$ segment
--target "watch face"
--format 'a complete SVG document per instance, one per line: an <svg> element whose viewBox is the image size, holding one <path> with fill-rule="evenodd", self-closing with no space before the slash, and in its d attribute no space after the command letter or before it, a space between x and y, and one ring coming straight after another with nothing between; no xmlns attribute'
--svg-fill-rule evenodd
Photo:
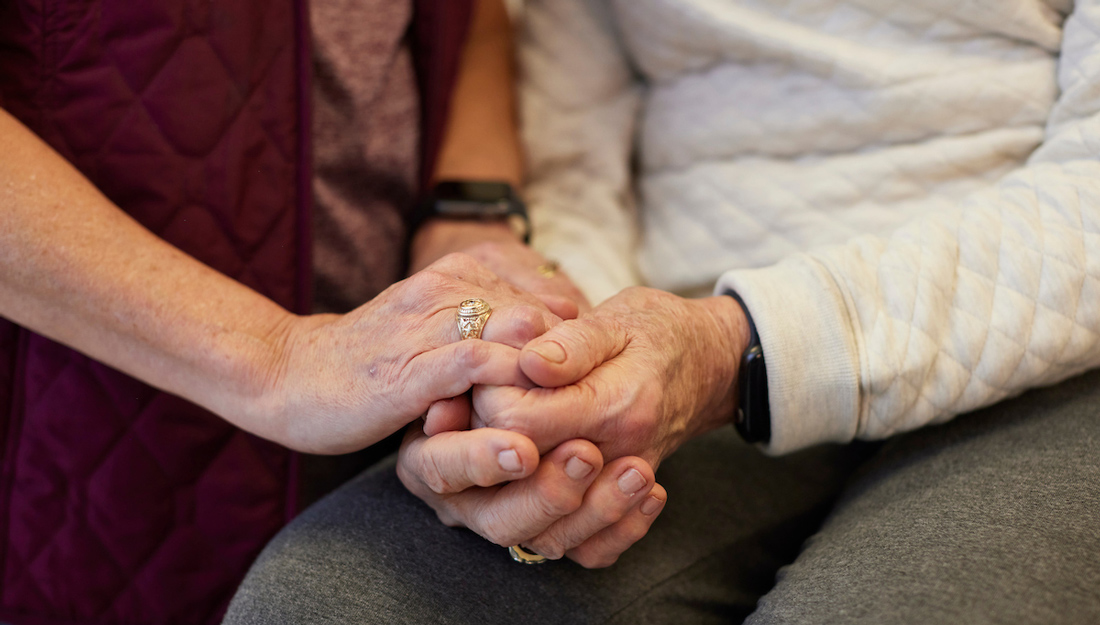
<svg viewBox="0 0 1100 625"><path fill-rule="evenodd" d="M439 183L434 190L434 194L437 200L450 201L460 201L484 203L490 203L512 199L511 187L507 183L472 181L445 181Z"/></svg>
<svg viewBox="0 0 1100 625"><path fill-rule="evenodd" d="M509 185L505 183L472 181L445 181L436 185L434 192L436 214L443 217L464 218L503 218L515 211L516 200Z"/></svg>
<svg viewBox="0 0 1100 625"><path fill-rule="evenodd" d="M506 220L516 233L526 242L529 235L529 225L525 206L512 189L511 185L503 182L471 181L442 181L436 184L430 197L430 202L426 204L428 216L455 219Z"/></svg>

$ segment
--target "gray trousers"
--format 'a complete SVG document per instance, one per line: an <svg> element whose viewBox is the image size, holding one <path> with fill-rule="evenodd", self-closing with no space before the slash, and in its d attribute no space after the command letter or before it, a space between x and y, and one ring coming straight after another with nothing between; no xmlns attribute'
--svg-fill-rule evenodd
<svg viewBox="0 0 1100 625"><path fill-rule="evenodd" d="M822 447L784 458L768 458L740 442L730 428L691 442L662 464L657 477L670 493L667 506L648 534L611 568L588 571L566 560L529 567L512 562L505 551L467 531L441 526L429 508L403 490L390 465L363 474L307 511L274 539L252 568L231 606L225 623L476 623L480 624L675 623L1100 623L1100 371L1034 392L945 424L899 437L884 444Z"/></svg>

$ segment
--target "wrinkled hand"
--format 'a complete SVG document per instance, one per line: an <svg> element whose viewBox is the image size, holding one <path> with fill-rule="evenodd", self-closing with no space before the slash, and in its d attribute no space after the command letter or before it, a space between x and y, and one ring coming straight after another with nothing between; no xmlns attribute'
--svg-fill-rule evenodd
<svg viewBox="0 0 1100 625"><path fill-rule="evenodd" d="M465 249L465 253L471 255L504 280L535 296L563 319L572 319L591 310L591 306L587 299L564 272L556 270L549 276L543 274L538 268L548 265L548 260L529 246L514 242L484 242Z"/></svg>
<svg viewBox="0 0 1100 625"><path fill-rule="evenodd" d="M412 243L410 269L415 271L447 253L460 251L472 256L505 281L532 294L546 305L550 310L563 319L571 319L591 309L589 302L567 275L559 271L548 277L537 270L547 264L547 258L520 242L506 225L493 222L443 220L435 219L424 224L416 234Z"/></svg>
<svg viewBox="0 0 1100 625"><path fill-rule="evenodd" d="M518 348L531 336L537 336L561 320L534 298L500 279L470 256L454 253L383 292L372 301L346 315L318 315L294 318L281 334L283 348L270 368L267 394L257 400L266 414L278 415L280 436L276 439L294 449L318 453L339 453L357 450L383 438L428 412L434 421L454 421L453 402L432 403L463 394L476 384L530 384L518 369ZM475 297L486 299L494 309L482 333L485 340L460 340L454 316L461 300Z"/></svg>
<svg viewBox="0 0 1100 625"><path fill-rule="evenodd" d="M606 459L637 455L654 467L687 440L731 421L736 404L736 371L749 334L742 310L733 299L725 296L688 300L655 289L629 288L580 318L558 324L525 346L519 358L523 373L539 387L511 386L481 388L474 394L474 408L481 425L512 431L527 436L545 451L577 436L594 442Z"/></svg>
<svg viewBox="0 0 1100 625"><path fill-rule="evenodd" d="M540 459L535 444L521 434L488 428L440 433L429 438L417 423L409 427L399 455L398 475L407 488L431 506L445 525L467 527L500 546L521 545L553 560L566 556L588 568L610 566L621 553L646 534L667 499L664 488L655 483L652 468L638 457L623 457L604 465L603 458L592 443L577 439L565 441Z"/></svg>
<svg viewBox="0 0 1100 625"><path fill-rule="evenodd" d="M399 452L398 475L407 488L431 506L446 525L467 527L501 547L520 544L553 560L566 556L587 568L609 566L628 548L646 534L668 498L663 488L654 482L653 469L639 457L621 457L604 466L603 457L591 442L579 439L563 440L539 460L539 450L532 441L517 433L485 428L468 430L471 424L470 398L464 395L434 403L425 420L433 426L426 431L422 423L411 425ZM496 338L518 349L541 334L543 329L531 323L526 334L515 332ZM531 383L525 379L514 385L530 388Z"/></svg>

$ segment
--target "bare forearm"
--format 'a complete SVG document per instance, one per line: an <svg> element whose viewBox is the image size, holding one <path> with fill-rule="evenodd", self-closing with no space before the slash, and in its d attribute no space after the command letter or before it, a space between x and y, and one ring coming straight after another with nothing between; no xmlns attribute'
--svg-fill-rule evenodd
<svg viewBox="0 0 1100 625"><path fill-rule="evenodd" d="M0 110L0 315L70 346L160 388L184 396L253 431L266 434L246 408L264 386L264 373L278 352L277 338L292 316L273 302L202 264L153 235L110 202L77 171L8 114Z"/></svg>
<svg viewBox="0 0 1100 625"><path fill-rule="evenodd" d="M434 180L461 179L506 181L518 189L522 183L523 171L515 110L515 78L512 27L502 0L478 0L460 65L449 114L446 134L433 176ZM410 271L415 272L451 252L462 251L482 242L516 243L519 239L504 222L485 222L434 219L426 221L414 236L410 253Z"/></svg>
<svg viewBox="0 0 1100 625"><path fill-rule="evenodd" d="M465 46L453 95L444 142L434 174L436 180L457 178L506 181L518 188L522 181L523 168L516 120L514 84L515 73L512 28L502 0L478 0L467 42Z"/></svg>

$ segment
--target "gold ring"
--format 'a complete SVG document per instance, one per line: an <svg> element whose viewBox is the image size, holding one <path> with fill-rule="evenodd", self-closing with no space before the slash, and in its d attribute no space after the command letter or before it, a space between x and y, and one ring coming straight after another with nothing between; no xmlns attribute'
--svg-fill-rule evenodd
<svg viewBox="0 0 1100 625"><path fill-rule="evenodd" d="M456 321L461 339L480 339L485 325L492 312L491 308L485 300L478 298L471 298L461 302L456 314Z"/></svg>
<svg viewBox="0 0 1100 625"><path fill-rule="evenodd" d="M546 557L527 551L522 548L519 545L515 545L508 548L509 553L514 561L525 564L540 564L548 560Z"/></svg>
<svg viewBox="0 0 1100 625"><path fill-rule="evenodd" d="M536 268L538 273L547 278L551 278L557 275L560 266L557 261L550 260Z"/></svg>

